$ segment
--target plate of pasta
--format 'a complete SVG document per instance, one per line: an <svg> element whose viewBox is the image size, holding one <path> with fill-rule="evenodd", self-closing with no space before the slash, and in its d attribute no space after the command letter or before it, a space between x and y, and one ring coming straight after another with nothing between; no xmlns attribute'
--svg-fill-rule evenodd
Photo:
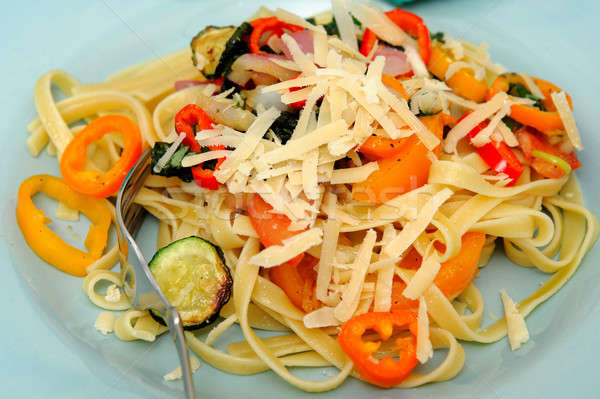
<svg viewBox="0 0 600 399"><path fill-rule="evenodd" d="M526 25L528 20L548 21L573 11L553 3L534 16L535 5L517 6L519 2L418 2L400 6L354 0L310 1L294 4L274 0L246 7L233 2L157 4L142 11L137 5L98 4L89 9L94 16L100 9L114 21L112 32L94 28L76 41L89 46L56 56L59 68L36 69L32 95L20 93L27 105L8 120L28 132L3 161L7 204L2 213L10 254L23 293L96 377L99 390L134 396L184 398L178 359L167 336L166 317L157 295L127 260L127 248L117 234L115 199L124 180L139 159L148 159L149 174L132 202L147 214L137 237L161 291L181 315L198 397L230 397L244 390L246 397L324 395L330 397L388 397L392 395L463 397L559 396L567 390L556 369L567 368L569 384L592 396L595 333L600 323L596 239L599 232L596 178L598 138L594 136L593 99L600 85L587 79L598 60L582 24L569 20L564 24L581 40L571 45L548 27ZM56 381L65 377L58 366L45 378ZM541 33L554 40L555 48L544 47ZM531 384L546 375L546 385ZM8 162L24 166L16 171ZM17 309L8 314L18 320Z"/></svg>

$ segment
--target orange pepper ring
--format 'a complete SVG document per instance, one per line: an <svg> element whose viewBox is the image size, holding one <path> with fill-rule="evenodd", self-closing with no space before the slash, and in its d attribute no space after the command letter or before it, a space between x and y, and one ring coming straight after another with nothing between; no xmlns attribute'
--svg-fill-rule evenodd
<svg viewBox="0 0 600 399"><path fill-rule="evenodd" d="M136 124L127 117L120 115L106 115L95 120L85 127L67 146L60 161L60 168L65 182L73 189L84 194L105 198L116 193L120 187L127 174L141 153L142 149L141 134ZM107 134L112 132L122 132L124 139L124 148L119 159L110 170L102 174L96 171L83 169L85 164L87 147Z"/></svg>
<svg viewBox="0 0 600 399"><path fill-rule="evenodd" d="M407 377L418 362L416 354L417 317L415 312L405 310L391 313L381 312L370 312L353 317L344 324L338 336L338 340L343 350L350 358L363 379L371 383L384 387L390 387L399 383ZM380 347L380 342L367 342L362 339L362 335L369 329L375 330L383 340L387 339L392 335L394 326L401 327L408 327L413 337L397 339L399 359L397 361L390 357L385 357L378 361L372 354Z"/></svg>
<svg viewBox="0 0 600 399"><path fill-rule="evenodd" d="M73 190L57 177L49 175L36 175L25 180L19 188L16 215L19 226L27 243L37 255L60 270L75 276L82 277L87 274L86 266L99 259L107 243L109 230L111 222L111 213L104 200L86 196ZM43 212L35 207L32 198L36 193L40 191L51 197L61 201L70 207L78 210L85 214L92 222L85 240L85 246L89 252L83 251L69 245L54 232L47 227L46 223L50 222Z"/></svg>

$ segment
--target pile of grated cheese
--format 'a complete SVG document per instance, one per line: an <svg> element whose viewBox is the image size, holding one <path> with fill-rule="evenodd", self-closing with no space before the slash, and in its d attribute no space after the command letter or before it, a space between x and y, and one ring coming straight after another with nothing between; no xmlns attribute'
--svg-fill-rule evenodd
<svg viewBox="0 0 600 399"><path fill-rule="evenodd" d="M232 194L257 193L273 208L272 212L287 216L291 222L290 229L300 233L277 246L267 247L250 259L250 263L267 268L281 264L306 251L320 260L317 266L316 298L325 305L304 317L304 324L310 328L338 326L353 316L371 310L390 311L393 274L399 274L407 284L404 296L419 300L418 358L423 363L432 355L425 297L440 269L439 254L433 249L432 240L425 232L440 209L455 193L452 189L429 184L399 196L379 206L352 207L350 190L344 184L362 182L378 169L377 162L363 163L355 150L370 136L377 135L394 139L416 135L429 151L433 161L437 160L431 151L441 144L447 153L456 155L458 142L482 121L490 121L472 142L477 147L494 140L506 142L511 148L518 145L515 135L502 121L513 104L530 104L531 101L499 93L488 101L478 104L458 96L443 82L431 78L415 50L414 40L394 24L380 11L350 0L336 0L332 3L342 38L328 36L321 26L313 25L297 15L278 9L273 14L283 21L302 26L313 33L313 53L305 53L291 35L284 34L281 39L291 53L291 59L271 59L277 66L299 74L293 79L257 88L264 94L278 94L283 105L305 101L291 138L283 145L269 129L282 112L276 107L256 107L257 115L245 133L222 125L197 135L201 145L223 145L234 150L212 154L214 158L227 157L214 175ZM356 34L349 12L388 43L405 46L415 77L401 81L411 101L410 107L405 99L381 83L385 57L367 58L358 52ZM452 51L458 63L447 74L466 66L473 68L481 79L505 72L504 67L491 63L485 44L477 46L447 37L445 47ZM417 118L416 114L433 111L447 112L458 118L468 109L473 112L451 129L443 143ZM412 246L424 257L423 266L414 274L400 270L397 265L405 251ZM564 96L553 97L573 141L579 145L579 138ZM257 237L247 216L235 215L232 231L243 236ZM190 156L184 160L187 166L210 159L209 153ZM334 169L335 162L348 157L355 166L342 169ZM479 165L483 162L475 153L476 160L466 157L460 161ZM344 238L353 233L352 246ZM229 101L221 94L218 101Z"/></svg>

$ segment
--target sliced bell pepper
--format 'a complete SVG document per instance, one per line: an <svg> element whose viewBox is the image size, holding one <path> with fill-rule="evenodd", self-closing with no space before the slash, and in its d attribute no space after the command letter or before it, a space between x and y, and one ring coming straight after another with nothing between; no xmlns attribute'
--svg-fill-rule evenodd
<svg viewBox="0 0 600 399"><path fill-rule="evenodd" d="M567 163L571 170L577 170L581 165L576 155L573 151L569 152L562 151L558 145L553 145L549 143L547 137L530 129L520 129L516 134L520 147L523 151L524 155L530 163L532 168L541 175L548 178L561 178L567 173L564 167L559 166L556 162L552 162L546 157L541 156L536 156L536 151L556 157Z"/></svg>
<svg viewBox="0 0 600 399"><path fill-rule="evenodd" d="M563 91L560 88L549 82L536 78L531 78L540 89L545 97L541 102L546 110L542 110L534 106L529 106L521 104L515 104L511 106L510 117L521 124L532 127L548 135L564 132L564 126L561 119L551 98L551 93ZM525 85L524 79L517 74L506 74L498 76L491 86L487 94L487 100L491 99L494 95L501 91L508 92L511 83L519 83ZM572 110L572 100L567 93L567 99Z"/></svg>
<svg viewBox="0 0 600 399"><path fill-rule="evenodd" d="M282 245L283 241L301 232L302 231L290 231L289 227L291 223L290 219L284 215L271 212L272 206L265 202L259 194L254 194L249 200L247 211L252 225L259 237L260 242L266 247L274 245ZM286 262L286 264L297 266L305 254L301 254Z"/></svg>
<svg viewBox="0 0 600 399"><path fill-rule="evenodd" d="M316 297L315 291L317 274L314 268L320 260L306 253L297 266L287 263L269 269L269 274L271 281L277 285L285 292L292 303L297 307L307 313L314 311L322 306L320 302Z"/></svg>
<svg viewBox="0 0 600 399"><path fill-rule="evenodd" d="M410 35L417 38L417 40L419 47L419 54L426 66L429 62L430 56L430 35L427 27L421 17L413 13L397 8L398 9L391 10L385 13L387 17L404 31ZM365 56L369 55L375 44L377 37L371 30L367 28L364 33L362 42L361 43L360 52Z"/></svg>
<svg viewBox="0 0 600 399"><path fill-rule="evenodd" d="M82 277L87 274L86 267L101 257L103 251L107 244L109 227L111 223L111 212L104 200L82 194L74 190L57 177L49 175L36 175L25 180L19 188L16 215L19 226L27 243L38 256L58 269L75 276ZM83 251L69 245L54 232L45 225L52 221L46 217L43 211L35 207L32 198L37 192L42 192L85 214L90 220L92 224L85 239L85 246L89 252Z"/></svg>
<svg viewBox="0 0 600 399"><path fill-rule="evenodd" d="M462 292L474 279L478 273L478 264L485 241L485 233L479 232L467 232L462 236L461 243L461 248L458 254L445 262L442 263L439 271L434 280L434 284L439 288L446 297L452 299ZM405 310L418 310L418 301L406 298L402 293L406 287L405 283L395 276L392 288L392 311ZM417 269L421 266L422 258L420 254L412 247L404 256L401 262L398 266L405 269ZM445 247L436 241L435 246L441 252L445 252Z"/></svg>
<svg viewBox="0 0 600 399"><path fill-rule="evenodd" d="M468 68L461 69L456 72L446 81L445 76L449 67L455 60L450 56L448 52L441 48L440 43L435 43L431 45L431 54L428 69L433 75L442 80L459 95L467 99L477 102L482 102L486 97L488 90L487 83L483 80L477 80L472 70Z"/></svg>
<svg viewBox="0 0 600 399"><path fill-rule="evenodd" d="M253 28L250 38L249 46L252 53L257 54L267 54L261 50L261 40L264 34L270 32L280 37L282 36L285 30L292 32L300 31L304 29L303 27L281 21L276 17L266 17L257 19L250 22Z"/></svg>
<svg viewBox="0 0 600 399"><path fill-rule="evenodd" d="M175 128L178 133L183 133L186 135L182 143L188 146L192 152L203 152L203 149L198 142L195 135L198 130L207 130L212 129L213 121L203 109L195 104L188 104L179 111L175 117ZM190 169L197 185L210 190L217 190L220 184L216 179L214 175L214 171L201 164ZM208 146L209 150L224 150L225 146ZM217 163L215 169L218 169L226 158L220 158Z"/></svg>
<svg viewBox="0 0 600 399"><path fill-rule="evenodd" d="M381 204L399 195L420 187L427 183L431 161L428 155L428 151L416 134L396 141L398 148L396 155L378 160L379 169L372 173L367 180L353 185L352 192L353 198L358 201ZM446 114L440 113L435 115L418 118L441 140L443 136L444 125L453 123L454 119ZM391 143L383 139L380 148L391 149ZM434 148L434 153L438 156L441 146ZM374 150L375 153L384 154L383 150L379 152ZM373 143L375 148L378 143ZM396 144L393 151L396 152Z"/></svg>
<svg viewBox="0 0 600 399"><path fill-rule="evenodd" d="M119 189L128 172L133 166L141 154L142 148L142 140L140 132L136 124L130 119L121 115L105 115L93 121L71 140L63 153L60 163L60 169L65 183L78 192L89 195L106 198L116 193ZM83 169L86 159L86 149L93 142L98 140L106 134L113 132L122 132L124 146L119 159L110 170L102 174L96 171Z"/></svg>
<svg viewBox="0 0 600 399"><path fill-rule="evenodd" d="M338 336L338 341L341 347L353 362L361 377L366 381L382 387L390 387L398 384L406 378L418 363L416 355L417 317L415 312L404 310L396 312L369 312L354 317L344 323ZM368 330L375 330L384 341L392 336L395 327L406 329L412 333L408 336L395 339L398 351L397 360L388 356L378 359L373 355L381 345L381 341L364 341L362 335Z"/></svg>
<svg viewBox="0 0 600 399"><path fill-rule="evenodd" d="M409 100L408 95L401 81L390 75L386 74L382 74L382 83L392 89L398 93L406 100Z"/></svg>
<svg viewBox="0 0 600 399"><path fill-rule="evenodd" d="M175 129L177 133L183 133L187 136L183 139L183 144L189 147L191 152L202 152L201 146L196 139L195 135L198 130L207 130L212 129L213 122L206 112L202 108L195 104L188 104L177 113L175 117Z"/></svg>
<svg viewBox="0 0 600 399"><path fill-rule="evenodd" d="M197 185L204 188L211 190L216 190L219 188L220 184L214 175L214 170L207 168L203 165L199 165L191 168L192 175ZM215 168L215 170L218 170L224 161L225 157L218 159ZM225 149L225 146L215 146L215 149Z"/></svg>
<svg viewBox="0 0 600 399"><path fill-rule="evenodd" d="M514 185L522 173L524 169L521 163L512 150L503 142L492 140L490 142L480 147L474 147L479 155L488 166L497 173L503 173L508 176L509 180L508 186ZM469 132L466 137L473 139L478 133L488 125L488 121L483 121ZM457 121L459 122L471 113L467 112Z"/></svg>

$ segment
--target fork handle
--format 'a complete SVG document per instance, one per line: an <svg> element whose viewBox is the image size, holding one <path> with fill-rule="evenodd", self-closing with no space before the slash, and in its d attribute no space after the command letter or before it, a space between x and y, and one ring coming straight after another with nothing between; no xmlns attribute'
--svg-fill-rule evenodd
<svg viewBox="0 0 600 399"><path fill-rule="evenodd" d="M184 387L187 399L195 399L194 385L192 379L192 372L190 362L189 353L180 317L176 309L170 306L166 310L168 326L169 326L170 334L174 342L180 361Z"/></svg>

